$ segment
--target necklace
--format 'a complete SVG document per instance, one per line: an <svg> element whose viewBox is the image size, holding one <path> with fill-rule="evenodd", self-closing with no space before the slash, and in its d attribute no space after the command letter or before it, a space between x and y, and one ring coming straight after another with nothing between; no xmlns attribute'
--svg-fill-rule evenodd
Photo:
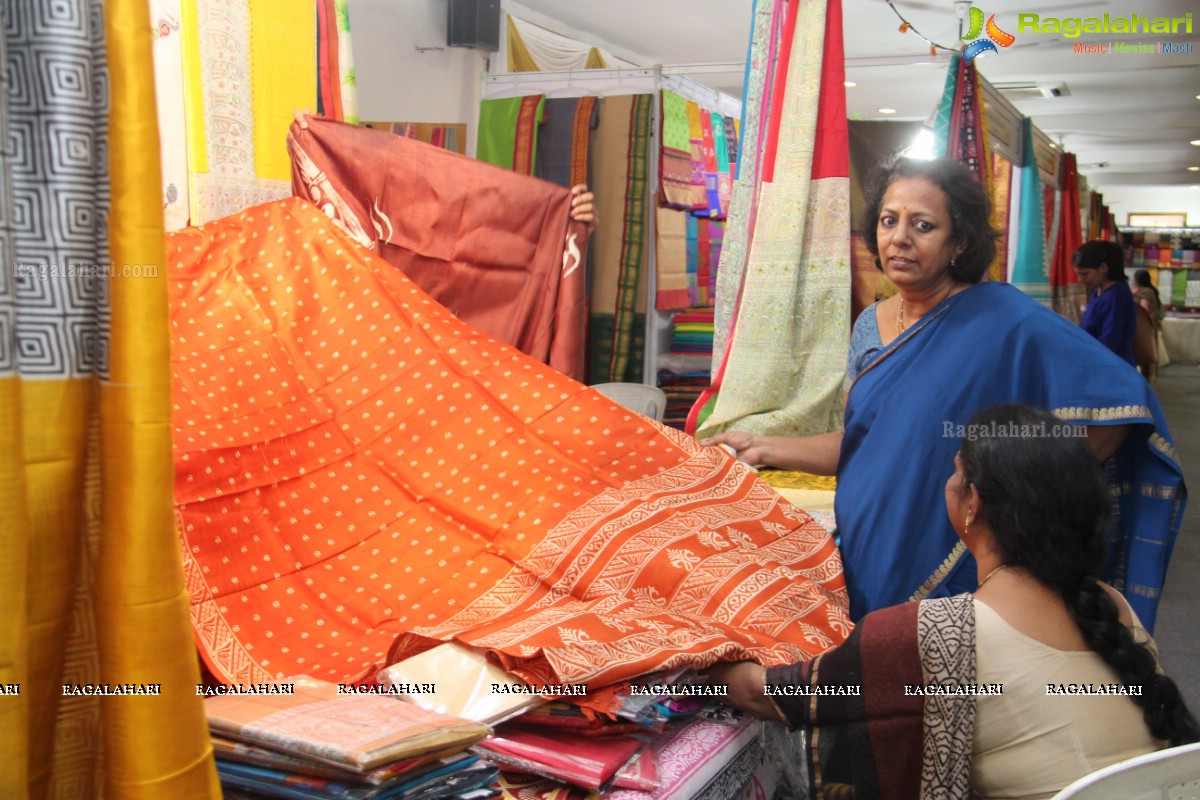
<svg viewBox="0 0 1200 800"><path fill-rule="evenodd" d="M1001 564L989 572L979 584L975 592L977 592L995 575L1009 566L1006 564Z"/></svg>
<svg viewBox="0 0 1200 800"><path fill-rule="evenodd" d="M903 296L901 296L896 321L897 335L901 334L906 330L905 319L905 304ZM953 285L946 290L946 293L932 306L935 307L948 298L954 291L955 287Z"/></svg>

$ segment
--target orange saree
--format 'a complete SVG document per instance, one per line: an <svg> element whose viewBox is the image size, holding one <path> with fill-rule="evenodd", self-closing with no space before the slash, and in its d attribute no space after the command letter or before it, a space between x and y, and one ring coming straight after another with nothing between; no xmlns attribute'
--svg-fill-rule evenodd
<svg viewBox="0 0 1200 800"><path fill-rule="evenodd" d="M706 665L718 659L749 658L778 665L824 651L849 634L841 562L826 531L718 448L700 448L692 439L614 405L599 394L458 320L389 264L354 243L316 207L293 197L170 236L176 501L196 638L205 661L220 681L263 681L302 673L336 682L369 676L386 664L451 638L490 650L510 670L529 680L601 685L677 664Z"/></svg>

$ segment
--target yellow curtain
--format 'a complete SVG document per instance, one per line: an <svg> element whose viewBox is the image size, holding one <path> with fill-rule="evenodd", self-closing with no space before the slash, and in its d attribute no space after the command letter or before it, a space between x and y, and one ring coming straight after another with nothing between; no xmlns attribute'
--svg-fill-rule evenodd
<svg viewBox="0 0 1200 800"><path fill-rule="evenodd" d="M589 51L585 68L590 69L603 69L607 68L607 64L600 50L593 47Z"/></svg>
<svg viewBox="0 0 1200 800"><path fill-rule="evenodd" d="M540 71L540 68L530 53L511 16L506 16L508 72Z"/></svg>
<svg viewBox="0 0 1200 800"><path fill-rule="evenodd" d="M194 693L199 676L173 516L167 289L149 17L145 0L66 0L55 26L41 24L50 12L40 0L9 0L4 6L3 50L25 56L31 48L64 55L59 70L79 69L78 97L47 90L58 73L15 73L6 96L20 95L37 107L8 108L12 154L0 154L0 248L17 281L0 285L0 413L0 532L6 547L0 590L11 612L0 616L0 688L19 687L19 696L0 697L0 739L6 758L0 773L0 798L220 798L201 701ZM79 123L68 146L53 152L20 122L27 115ZM53 197L70 214L29 215L20 241L5 211L33 192ZM75 695L66 688L128 687L147 694L117 696ZM22 160L36 164L34 177L12 167ZM97 86L109 89L107 98L88 91Z"/></svg>

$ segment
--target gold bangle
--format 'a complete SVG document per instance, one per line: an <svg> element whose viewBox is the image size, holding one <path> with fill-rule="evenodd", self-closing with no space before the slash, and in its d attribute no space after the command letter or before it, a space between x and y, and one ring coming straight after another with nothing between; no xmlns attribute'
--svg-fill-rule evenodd
<svg viewBox="0 0 1200 800"><path fill-rule="evenodd" d="M762 679L763 693L774 710L779 720L787 727L791 728L791 723L787 716L775 700L774 696L767 691L768 687L768 669L763 667Z"/></svg>

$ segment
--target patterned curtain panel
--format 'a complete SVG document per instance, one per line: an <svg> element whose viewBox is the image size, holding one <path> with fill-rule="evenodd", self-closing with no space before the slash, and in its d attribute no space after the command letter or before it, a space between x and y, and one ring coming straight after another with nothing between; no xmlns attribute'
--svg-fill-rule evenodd
<svg viewBox="0 0 1200 800"><path fill-rule="evenodd" d="M701 437L732 429L779 435L821 433L840 429L845 363L849 337L850 283L849 168L840 0L801 4L783 31L793 30L789 48L781 53L780 76L786 76L785 85L775 84L751 239L730 331L714 382L716 398L702 396L689 422Z"/></svg>
<svg viewBox="0 0 1200 800"><path fill-rule="evenodd" d="M194 695L199 672L188 620L172 506L167 294L148 9L145 0L14 0L0 10L0 90L0 236L0 531L6 556L0 569L0 593L8 607L0 619L0 743L6 756L0 772L0 798L219 798L201 701ZM135 695L105 699L84 692L103 686L134 686Z"/></svg>
<svg viewBox="0 0 1200 800"><path fill-rule="evenodd" d="M180 32L182 48L191 223L201 224L266 201L290 196L290 161L286 148L286 135L296 109L316 109L317 61L314 55L317 32L316 6L308 5L298 11L295 0L180 0ZM177 95L163 94L166 102Z"/></svg>

